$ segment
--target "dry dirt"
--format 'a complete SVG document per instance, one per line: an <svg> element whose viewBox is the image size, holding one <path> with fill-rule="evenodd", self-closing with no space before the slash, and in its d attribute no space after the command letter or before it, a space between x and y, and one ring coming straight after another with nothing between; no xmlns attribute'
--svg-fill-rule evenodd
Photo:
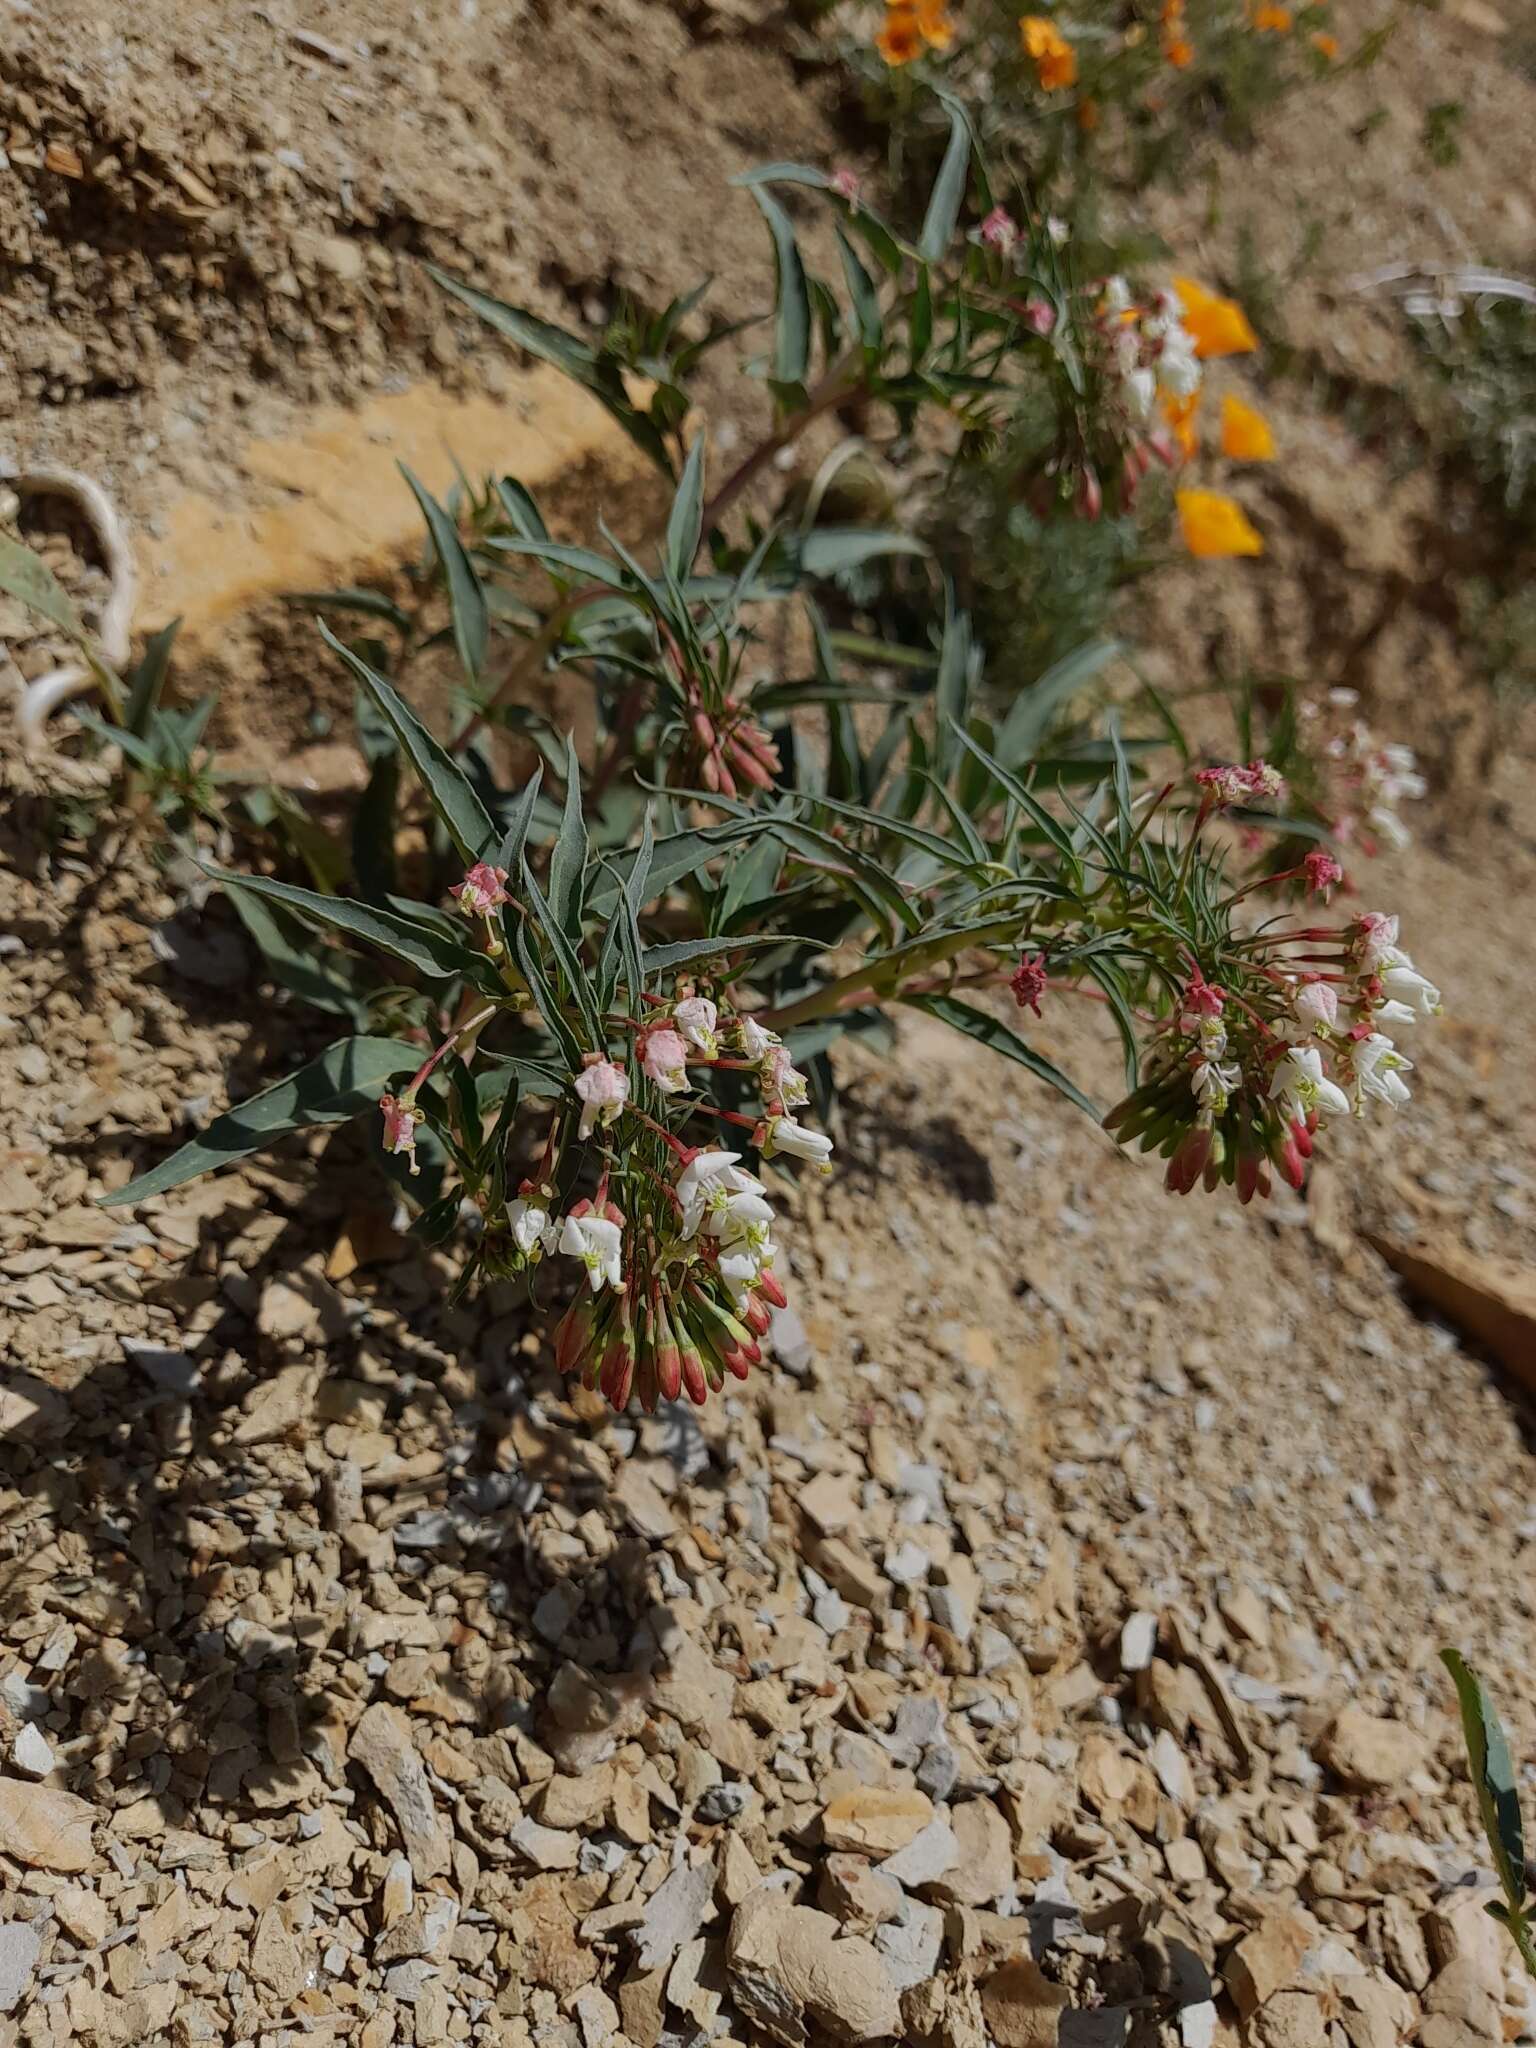
<svg viewBox="0 0 1536 2048"><path fill-rule="evenodd" d="M1425 744L1436 787L1409 853L1377 863L1369 883L1449 1000L1418 1046L1414 1104L1390 1130L1342 1133L1303 1202L1176 1204L1076 1114L923 1024L884 1067L851 1058L842 1174L798 1203L786 1235L798 1314L776 1332L780 1366L723 1407L640 1426L572 1414L511 1290L444 1311L445 1262L397 1240L354 1141L334 1134L149 1205L129 1222L91 1204L166 1134L292 1062L301 1031L233 959L200 950L143 859L119 843L92 869L49 851L36 804L14 807L0 887L0 2044L605 2044L748 2040L1265 2048L1455 2048L1536 2036L1536 2012L1480 1902L1486 1877L1437 1646L1458 1640L1488 1675L1529 1758L1533 1460L1523 1396L1451 1327L1415 1311L1364 1232L1534 1266L1530 914L1536 859L1530 732L1496 732L1458 654L1434 551L1435 488L1335 403L1341 376L1390 389L1403 377L1391 315L1339 286L1349 271L1421 251L1443 208L1490 262L1528 254L1532 90L1466 10L1416 11L1382 67L1277 123L1255 157L1221 167L1278 248L1299 217L1292 186L1329 193L1328 271L1295 307L1321 355L1312 385L1273 393L1285 455L1254 501L1274 544L1263 564L1169 572L1142 629L1174 680L1248 653L1364 691L1372 718ZM12 120L97 167L55 189L7 142L30 197L0 221L31 238L5 288L27 451L104 468L138 519L181 490L242 491L239 449L313 401L428 373L478 378L400 260L414 249L466 262L567 317L616 283L662 296L741 226L741 264L759 260L754 227L717 206L721 176L755 156L820 152L826 130L744 7L402 8L21 10L0 62ZM1451 74L1474 112L1461 172L1426 172L1413 149L1420 109ZM1107 1097L1116 1075L1091 1007L1057 1003L1040 1041ZM1230 276L1237 206L1210 225L1195 194L1159 213L1162 232ZM363 298L323 264L307 234L361 249ZM1367 145L1343 140L1378 100L1391 114Z"/></svg>

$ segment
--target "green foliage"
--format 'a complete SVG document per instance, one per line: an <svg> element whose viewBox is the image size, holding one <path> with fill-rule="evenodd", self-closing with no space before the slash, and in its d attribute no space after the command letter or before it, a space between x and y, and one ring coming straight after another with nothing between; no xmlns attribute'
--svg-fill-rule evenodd
<svg viewBox="0 0 1536 2048"><path fill-rule="evenodd" d="M1486 1910L1508 1930L1528 1973L1536 1979L1536 1937L1527 1910L1528 1897L1524 1833L1512 1759L1500 1719L1483 1683L1455 1649L1444 1649L1440 1655L1456 1686L1470 1772L1484 1832L1504 1897L1503 1903L1491 1903Z"/></svg>

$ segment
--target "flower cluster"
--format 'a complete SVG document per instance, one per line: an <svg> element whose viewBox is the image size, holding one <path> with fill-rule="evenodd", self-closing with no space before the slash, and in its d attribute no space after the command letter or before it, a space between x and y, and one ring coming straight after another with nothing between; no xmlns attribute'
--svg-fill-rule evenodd
<svg viewBox="0 0 1536 2048"><path fill-rule="evenodd" d="M1370 912L1339 928L1266 929L1247 943L1234 942L1223 983L1211 980L1193 963L1179 1001L1162 1029L1141 1084L1106 1117L1106 1126L1124 1143L1133 1139L1168 1158L1166 1185L1178 1194L1231 1182L1244 1203L1271 1190L1271 1167L1299 1191L1319 1132L1330 1118L1363 1115L1371 1102L1397 1108L1410 1099L1405 1077L1413 1068L1389 1034L1440 1013L1440 993L1398 945L1398 918ZM1339 878L1338 863L1320 855L1306 870L1319 887Z"/></svg>
<svg viewBox="0 0 1536 2048"><path fill-rule="evenodd" d="M1025 16L1019 25L1025 52L1034 63L1041 90L1049 92L1068 88L1076 82L1078 73L1077 57L1073 46L1049 17Z"/></svg>
<svg viewBox="0 0 1536 2048"><path fill-rule="evenodd" d="M1369 852L1374 837L1398 852L1410 844L1412 835L1399 814L1401 803L1422 799L1429 788L1418 768L1415 752L1406 745L1380 741L1365 721L1354 714L1358 696L1350 689L1337 689L1329 693L1329 710L1343 715L1319 733L1319 757L1328 781L1325 802L1330 829L1340 842L1360 841ZM1305 714L1314 722L1328 715L1311 705Z"/></svg>
<svg viewBox="0 0 1536 2048"><path fill-rule="evenodd" d="M949 13L948 0L886 0L886 16L884 24L876 39L876 46L888 66L899 67L908 64L929 49L946 50L953 39L954 25Z"/></svg>

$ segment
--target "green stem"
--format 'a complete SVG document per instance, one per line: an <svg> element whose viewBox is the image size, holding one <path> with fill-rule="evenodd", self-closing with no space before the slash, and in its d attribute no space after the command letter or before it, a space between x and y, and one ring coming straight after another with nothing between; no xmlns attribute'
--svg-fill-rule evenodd
<svg viewBox="0 0 1536 2048"><path fill-rule="evenodd" d="M767 1028L781 1030L835 1013L849 996L867 991L875 1001L890 1001L907 973L924 971L965 951L1014 938L1019 930L1019 918L1013 916L902 949L899 957L880 966L858 968L761 1019Z"/></svg>

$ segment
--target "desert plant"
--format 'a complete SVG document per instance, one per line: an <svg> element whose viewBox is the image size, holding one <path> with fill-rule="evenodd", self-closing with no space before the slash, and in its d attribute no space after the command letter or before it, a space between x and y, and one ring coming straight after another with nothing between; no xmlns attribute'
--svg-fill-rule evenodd
<svg viewBox="0 0 1536 2048"><path fill-rule="evenodd" d="M1526 1972L1536 1980L1536 1932L1531 1925L1522 1815L1510 1751L1498 1713L1482 1681L1457 1650L1447 1648L1440 1653L1456 1687L1470 1774L1478 1803L1479 1815L1504 1899L1490 1902L1485 1910L1509 1932Z"/></svg>

